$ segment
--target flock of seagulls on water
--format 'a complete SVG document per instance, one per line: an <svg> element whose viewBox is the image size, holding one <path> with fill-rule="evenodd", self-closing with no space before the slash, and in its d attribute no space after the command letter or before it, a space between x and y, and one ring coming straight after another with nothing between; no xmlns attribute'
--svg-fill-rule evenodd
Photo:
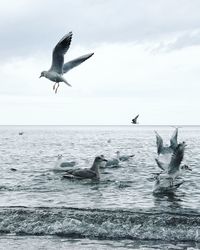
<svg viewBox="0 0 200 250"><path fill-rule="evenodd" d="M176 128L174 133L170 140L170 146L164 146L162 137L155 131L156 136L157 152L158 156L155 160L160 171L159 173L154 173L154 178L155 182L154 187L154 192L167 191L174 191L183 184L183 180L180 181L180 176L186 171L192 171L187 165L181 165L182 161L183 161L186 144L185 142L178 143L178 128ZM45 77L50 80L54 82L53 89L56 94L61 82L63 82L67 85L71 87L71 86L63 76L67 72L80 64L91 57L94 53L87 54L70 61L64 64L64 56L68 50L70 46L72 38L72 32L69 32L59 41L53 50L52 57L52 63L50 69L46 71L42 71L40 77ZM96 156L92 165L90 168L80 169L82 168L74 168L77 162L62 162L63 155L58 155L58 161L57 163L61 169L72 167L74 167L65 171L63 178L76 179L100 179L100 170L98 169L105 168L111 166L118 166L121 161L127 161L135 155L121 155L118 150L114 158L109 160L105 159L104 155ZM139 116L138 114L131 122L133 124L138 124L137 120ZM23 132L20 132L19 135L23 135Z"/></svg>
<svg viewBox="0 0 200 250"><path fill-rule="evenodd" d="M175 191L185 182L181 177L185 172L193 170L187 165L181 165L182 161L183 161L186 144L185 142L178 143L178 128L176 128L173 135L170 140L170 145L166 146L163 145L163 140L159 134L155 131L156 136L157 154L158 155L155 161L160 171L161 172L153 173L153 177L154 183L153 193L170 193ZM134 154L128 155L121 155L118 150L115 157L111 159L105 159L104 155L96 156L92 165L90 168L79 168L75 166L77 162L73 161L63 162L63 155L57 155L56 170L60 170L64 172L63 178L70 179L76 179L81 180L83 179L100 180L100 173L101 169L109 168L113 168L120 167L120 163L131 160L134 156Z"/></svg>

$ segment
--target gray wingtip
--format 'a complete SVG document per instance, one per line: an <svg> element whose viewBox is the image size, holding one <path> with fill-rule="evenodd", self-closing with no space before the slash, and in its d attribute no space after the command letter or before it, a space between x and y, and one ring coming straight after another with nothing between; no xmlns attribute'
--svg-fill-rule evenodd
<svg viewBox="0 0 200 250"><path fill-rule="evenodd" d="M94 52L90 53L86 55L88 59L89 58L92 57L94 54Z"/></svg>

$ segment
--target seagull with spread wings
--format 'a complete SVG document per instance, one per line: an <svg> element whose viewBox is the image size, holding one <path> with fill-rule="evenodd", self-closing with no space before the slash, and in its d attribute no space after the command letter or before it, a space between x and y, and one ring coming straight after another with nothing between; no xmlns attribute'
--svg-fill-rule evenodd
<svg viewBox="0 0 200 250"><path fill-rule="evenodd" d="M158 166L163 172L157 175L160 177L164 177L171 180L171 185L173 185L173 181L184 172L190 170L188 171L192 171L192 169L186 165L181 165L182 160L183 160L185 148L186 146L185 142L182 142L181 144L180 142L172 154L170 162L168 164L164 164L157 159L157 158L155 159Z"/></svg>
<svg viewBox="0 0 200 250"><path fill-rule="evenodd" d="M68 50L70 46L72 38L72 32L70 32L66 35L58 42L53 51L52 58L52 63L51 68L47 71L42 71L40 77L45 77L54 82L53 89L56 94L59 87L60 82L63 82L69 86L71 86L63 76L63 74L67 73L68 71L77 66L83 62L91 57L94 53L90 53L77 58L68 62L64 64L64 56Z"/></svg>

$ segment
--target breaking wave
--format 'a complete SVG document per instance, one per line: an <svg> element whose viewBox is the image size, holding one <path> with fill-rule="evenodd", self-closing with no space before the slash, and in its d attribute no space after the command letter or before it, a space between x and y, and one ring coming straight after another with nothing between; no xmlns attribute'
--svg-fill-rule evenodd
<svg viewBox="0 0 200 250"><path fill-rule="evenodd" d="M20 207L0 207L0 233L3 234L28 235L55 235L65 237L84 238L86 237L91 238L116 240L121 239L157 240L172 241L196 241L200 242L200 214L195 212L183 213L158 212L154 211L141 212L139 211L113 210L84 209L72 208L52 208L38 207L34 208Z"/></svg>

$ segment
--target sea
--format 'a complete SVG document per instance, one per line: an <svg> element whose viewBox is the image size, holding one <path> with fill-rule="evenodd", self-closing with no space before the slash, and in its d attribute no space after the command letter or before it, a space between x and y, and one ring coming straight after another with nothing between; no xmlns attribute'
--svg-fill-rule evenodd
<svg viewBox="0 0 200 250"><path fill-rule="evenodd" d="M185 141L187 145L183 162L192 168L191 172L187 172L181 177L184 182L176 192L156 194L153 193L154 182L153 173L160 172L154 159L157 157L155 131L161 135L165 143L169 145L169 140L175 129L171 126L149 126L133 125L131 126L0 126L0 167L1 171L0 178L0 249L10 250L15 249L25 250L40 249L68 249L72 250L97 249L183 249L200 249L200 126L181 126L179 129L178 142ZM101 177L99 181L91 180L72 180L63 178L64 171L58 167L57 156L62 153L65 161L76 161L76 167L90 167L94 160L95 156L103 154L107 160L116 157L116 151L120 151L122 155L135 154L129 161L120 163L119 167L110 167L100 170Z"/></svg>

